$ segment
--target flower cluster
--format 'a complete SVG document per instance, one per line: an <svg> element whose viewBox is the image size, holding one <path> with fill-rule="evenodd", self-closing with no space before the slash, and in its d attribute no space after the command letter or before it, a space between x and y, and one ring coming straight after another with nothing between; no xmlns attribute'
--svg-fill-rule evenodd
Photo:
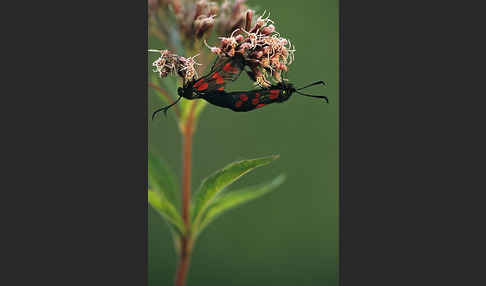
<svg viewBox="0 0 486 286"><path fill-rule="evenodd" d="M159 76L163 78L170 74L174 74L176 73L180 76L185 80L188 81L192 80L195 76L198 77L195 66L200 64L195 61L195 59L199 54L192 57L187 58L174 54L168 50L148 50L151 52L160 52L160 56L157 60L153 62L152 66L156 67L153 71L159 73Z"/></svg>
<svg viewBox="0 0 486 286"><path fill-rule="evenodd" d="M269 17L264 18L265 12L257 20L253 26L252 23L253 11L248 10L245 15L245 29L241 28L234 29L229 37L220 37L220 47L211 47L206 43L211 52L221 57L233 57L236 53L240 53L245 59L245 61L251 70L251 75L256 84L266 88L272 84L266 79L269 72L274 80L278 82L282 80L281 75L282 71L288 71L288 66L293 62L295 49L287 39L283 38L275 31L275 27Z"/></svg>
<svg viewBox="0 0 486 286"><path fill-rule="evenodd" d="M245 4L246 0L226 0L221 4L208 0L187 1L179 0L148 0L149 14L151 18L151 32L158 36L165 43L167 48L174 51L180 51L181 42L185 48L198 49L195 45L200 39L208 37L214 27L220 38L220 43L215 47L211 47L204 41L212 53L222 57L233 57L238 52L244 57L245 63L251 71L249 74L254 82L262 87L269 87L272 81L280 82L282 78L282 72L287 72L289 65L293 62L295 49L288 39L282 38L275 30L274 22L264 13L254 20L254 11L249 9ZM196 74L194 57L188 58L180 57L164 50L162 55L154 64L159 75L163 77L172 72L176 72L187 80L192 79ZM208 57L204 51L201 60L206 66ZM170 19L176 22L172 26Z"/></svg>

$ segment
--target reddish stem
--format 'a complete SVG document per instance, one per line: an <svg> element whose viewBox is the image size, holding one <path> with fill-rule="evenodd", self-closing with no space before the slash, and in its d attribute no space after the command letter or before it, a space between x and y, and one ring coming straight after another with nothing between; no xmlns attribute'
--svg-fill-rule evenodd
<svg viewBox="0 0 486 286"><path fill-rule="evenodd" d="M185 234L181 239L181 247L179 263L175 282L175 286L185 286L185 283L189 266L192 244L192 239L190 231L190 215L189 211L190 207L190 196L191 194L190 189L191 183L192 151L192 140L194 128L194 113L196 105L195 100L192 104L191 109L183 130L183 151L182 158L183 162L182 191L182 217L186 230Z"/></svg>
<svg viewBox="0 0 486 286"><path fill-rule="evenodd" d="M190 258L190 246L191 242L185 237L181 239L181 254L177 271L175 285L178 286L184 286L186 283L187 273L189 268Z"/></svg>
<svg viewBox="0 0 486 286"><path fill-rule="evenodd" d="M192 157L192 141L194 117L194 112L196 104L194 101L192 105L183 132L183 166L182 189L182 218L185 224L187 229L189 229L190 225L189 213L190 197L191 175Z"/></svg>

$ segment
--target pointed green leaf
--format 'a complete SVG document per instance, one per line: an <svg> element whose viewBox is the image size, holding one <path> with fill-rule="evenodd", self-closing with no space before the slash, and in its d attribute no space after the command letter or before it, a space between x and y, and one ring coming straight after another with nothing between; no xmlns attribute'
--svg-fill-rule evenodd
<svg viewBox="0 0 486 286"><path fill-rule="evenodd" d="M251 160L245 160L232 163L205 179L202 184L199 190L194 197L192 209L193 225L194 229L197 229L204 213L219 193L226 187L247 173L260 166L266 165L279 157L278 155L265 157Z"/></svg>
<svg viewBox="0 0 486 286"><path fill-rule="evenodd" d="M264 184L257 186L248 187L240 190L232 191L221 195L217 197L214 201L209 207L200 223L199 229L196 230L196 236L208 225L216 218L228 211L250 201L260 197L272 191L282 184L285 180L285 175L280 175L273 180Z"/></svg>
<svg viewBox="0 0 486 286"><path fill-rule="evenodd" d="M176 230L178 234L184 234L184 229L183 222L179 214L175 208L165 197L163 193L156 192L150 189L148 191L148 202L169 224L171 226Z"/></svg>
<svg viewBox="0 0 486 286"><path fill-rule="evenodd" d="M157 192L162 193L164 196L175 208L177 210L180 205L180 196L173 172L169 169L168 165L165 161L158 157L149 151L148 156L148 179L149 187L153 190Z"/></svg>

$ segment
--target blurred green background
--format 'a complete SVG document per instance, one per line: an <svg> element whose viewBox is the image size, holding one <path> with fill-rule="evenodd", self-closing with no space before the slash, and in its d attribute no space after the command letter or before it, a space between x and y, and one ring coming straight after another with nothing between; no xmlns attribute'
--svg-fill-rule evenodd
<svg viewBox="0 0 486 286"><path fill-rule="evenodd" d="M245 176L232 186L229 190L246 185L253 185L268 181L282 173L287 174L287 181L275 191L236 209L219 218L205 230L197 241L192 257L188 278L188 285L281 285L338 285L338 84L338 0L311 0L301 1L279 0L253 0L246 3L258 12L270 11L278 32L296 46L295 61L289 68L288 79L298 87L323 79L329 87L316 86L305 91L309 93L327 96L331 103L327 105L319 100L294 94L289 101L246 113L238 113L208 105L202 114L194 138L192 191L197 190L203 178L233 161L280 153L280 159ZM148 286L172 285L176 268L176 257L170 232L165 222L149 206L148 223ZM173 117L159 116L156 120L148 122L150 150L163 156L180 181L181 138ZM253 89L252 85L243 72L238 81L226 88L230 91ZM163 104L149 88L149 114ZM149 48L160 48L155 39L149 38ZM149 63L156 59L156 54L149 57Z"/></svg>

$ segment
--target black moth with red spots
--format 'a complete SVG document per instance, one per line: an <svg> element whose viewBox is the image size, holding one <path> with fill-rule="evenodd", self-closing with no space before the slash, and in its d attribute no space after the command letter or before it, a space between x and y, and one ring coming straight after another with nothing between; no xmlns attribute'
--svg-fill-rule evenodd
<svg viewBox="0 0 486 286"><path fill-rule="evenodd" d="M210 103L217 106L227 108L237 112L245 112L253 110L275 102L280 103L288 100L294 92L304 96L324 99L328 103L327 96L320 96L305 94L298 91L314 85L321 84L325 85L324 81L319 81L298 89L294 88L292 84L283 81L271 86L268 88L249 91L233 92L227 92L224 90L226 82L236 80L240 75L246 64L245 60L242 55L237 53L234 57L228 58L217 58L209 74L200 78L185 83L183 87L178 87L178 92L179 98L171 104L155 111L152 116L152 120L158 112L163 111L165 115L167 110L178 102L183 97L190 100L197 99L204 99Z"/></svg>
<svg viewBox="0 0 486 286"><path fill-rule="evenodd" d="M328 102L328 97L305 94L297 91L314 85L321 84L326 85L322 80L301 88L297 89L290 83L281 82L275 85L270 86L268 89L263 89L248 91L234 92L216 91L203 94L200 96L210 103L218 106L230 109L237 112L247 112L264 106L273 103L281 103L288 100L292 94L295 92L301 95L318 98L321 98Z"/></svg>
<svg viewBox="0 0 486 286"><path fill-rule="evenodd" d="M176 104L183 97L190 100L200 98L204 98L204 95L214 92L224 92L224 89L227 82L236 80L241 73L245 65L245 60L241 54L237 54L233 57L229 58L217 58L212 67L209 74L197 79L187 82L183 86L178 88L178 92L179 98L171 104L155 111L152 116L152 120L158 112L163 111L166 113L169 108Z"/></svg>

